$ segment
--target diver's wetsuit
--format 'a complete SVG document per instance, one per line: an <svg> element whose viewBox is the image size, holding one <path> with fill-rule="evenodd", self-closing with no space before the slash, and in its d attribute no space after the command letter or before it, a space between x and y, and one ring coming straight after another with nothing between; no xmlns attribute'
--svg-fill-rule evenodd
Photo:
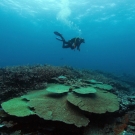
<svg viewBox="0 0 135 135"><path fill-rule="evenodd" d="M56 38L56 39L60 41L63 41L63 46L61 47L65 48L69 48L73 49L78 48L76 49L80 51L80 47L81 43L85 43L84 39L78 37L76 38L72 38L71 40L67 41L66 42L63 36L61 36L63 35L57 32L55 32L53 33L61 38L62 39Z"/></svg>

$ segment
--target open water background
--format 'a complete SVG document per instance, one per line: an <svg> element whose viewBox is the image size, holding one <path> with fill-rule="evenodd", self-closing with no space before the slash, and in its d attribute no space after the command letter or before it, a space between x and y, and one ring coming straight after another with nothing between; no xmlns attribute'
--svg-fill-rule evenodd
<svg viewBox="0 0 135 135"><path fill-rule="evenodd" d="M0 0L0 67L12 66L25 65L44 64L48 64L60 66L63 65L72 66L76 68L81 68L105 71L108 72L118 73L135 74L135 0L67 0ZM62 49L62 43L55 39L54 31L58 31L63 34L66 40L79 36L85 39L85 44L82 44L80 48L81 50L80 52L76 50L74 51L70 49Z"/></svg>

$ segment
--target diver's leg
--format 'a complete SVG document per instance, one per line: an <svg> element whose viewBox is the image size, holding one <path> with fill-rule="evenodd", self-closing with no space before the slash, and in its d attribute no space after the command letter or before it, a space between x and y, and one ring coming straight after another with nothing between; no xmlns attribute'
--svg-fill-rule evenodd
<svg viewBox="0 0 135 135"><path fill-rule="evenodd" d="M69 48L69 46L68 45L64 45L61 47L65 48Z"/></svg>
<svg viewBox="0 0 135 135"><path fill-rule="evenodd" d="M63 41L63 46L61 47L66 48L70 48L69 42Z"/></svg>
<svg viewBox="0 0 135 135"><path fill-rule="evenodd" d="M61 37L61 39L57 37L55 38L60 41L66 42L63 36L59 36Z"/></svg>
<svg viewBox="0 0 135 135"><path fill-rule="evenodd" d="M63 36L61 34L60 36L62 40L62 41L66 42Z"/></svg>

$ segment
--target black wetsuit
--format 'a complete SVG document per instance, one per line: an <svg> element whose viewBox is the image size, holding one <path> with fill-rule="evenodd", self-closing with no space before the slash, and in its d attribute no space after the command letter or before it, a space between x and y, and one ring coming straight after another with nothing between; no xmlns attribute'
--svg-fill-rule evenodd
<svg viewBox="0 0 135 135"><path fill-rule="evenodd" d="M73 38L67 42L65 42L67 41L63 42L63 46L61 47L65 48L69 48L73 49L78 48L76 49L80 51L80 44L84 42L81 41L81 38L77 37L78 38Z"/></svg>
<svg viewBox="0 0 135 135"><path fill-rule="evenodd" d="M85 43L84 39L78 37L74 38L70 39L72 40L66 41L65 40L63 36L61 36L63 35L57 32L54 32L54 34L55 34L61 38L62 39L56 38L56 39L63 42L63 46L61 47L65 48L69 48L73 49L78 48L76 49L80 51L80 47L81 43Z"/></svg>

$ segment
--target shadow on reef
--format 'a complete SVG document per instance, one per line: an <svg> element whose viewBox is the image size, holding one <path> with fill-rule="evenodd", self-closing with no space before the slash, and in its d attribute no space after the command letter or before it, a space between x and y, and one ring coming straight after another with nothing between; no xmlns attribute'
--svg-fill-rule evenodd
<svg viewBox="0 0 135 135"><path fill-rule="evenodd" d="M13 117L12 118L11 116L4 119L5 123L7 120L7 126L6 126L0 130L1 133L5 132L5 135L18 133L18 135L50 135L83 135L83 132L84 128L77 128L76 126L72 125L68 125L64 123L60 122L58 122L46 121L42 119L37 116L33 116L21 118ZM8 123L8 121L10 126L9 128Z"/></svg>
<svg viewBox="0 0 135 135"><path fill-rule="evenodd" d="M0 133L6 135L49 135L92 135L98 134L103 135L107 134L108 135L121 135L119 134L126 130L128 131L128 125L130 118L130 114L120 115L119 115L116 113L113 114L113 115L109 113L98 115L100 114L87 114L86 112L86 114L91 120L91 121L88 126L79 128L71 124L66 124L62 122L55 121L55 122L50 121L46 121L42 119L37 116L33 115L33 116L26 117L20 118L22 117L5 116L7 117L3 118L3 124L5 124L6 125L2 128L0 128ZM132 131L129 131L130 135L132 135L134 134L130 132ZM125 135L127 134L122 134Z"/></svg>

